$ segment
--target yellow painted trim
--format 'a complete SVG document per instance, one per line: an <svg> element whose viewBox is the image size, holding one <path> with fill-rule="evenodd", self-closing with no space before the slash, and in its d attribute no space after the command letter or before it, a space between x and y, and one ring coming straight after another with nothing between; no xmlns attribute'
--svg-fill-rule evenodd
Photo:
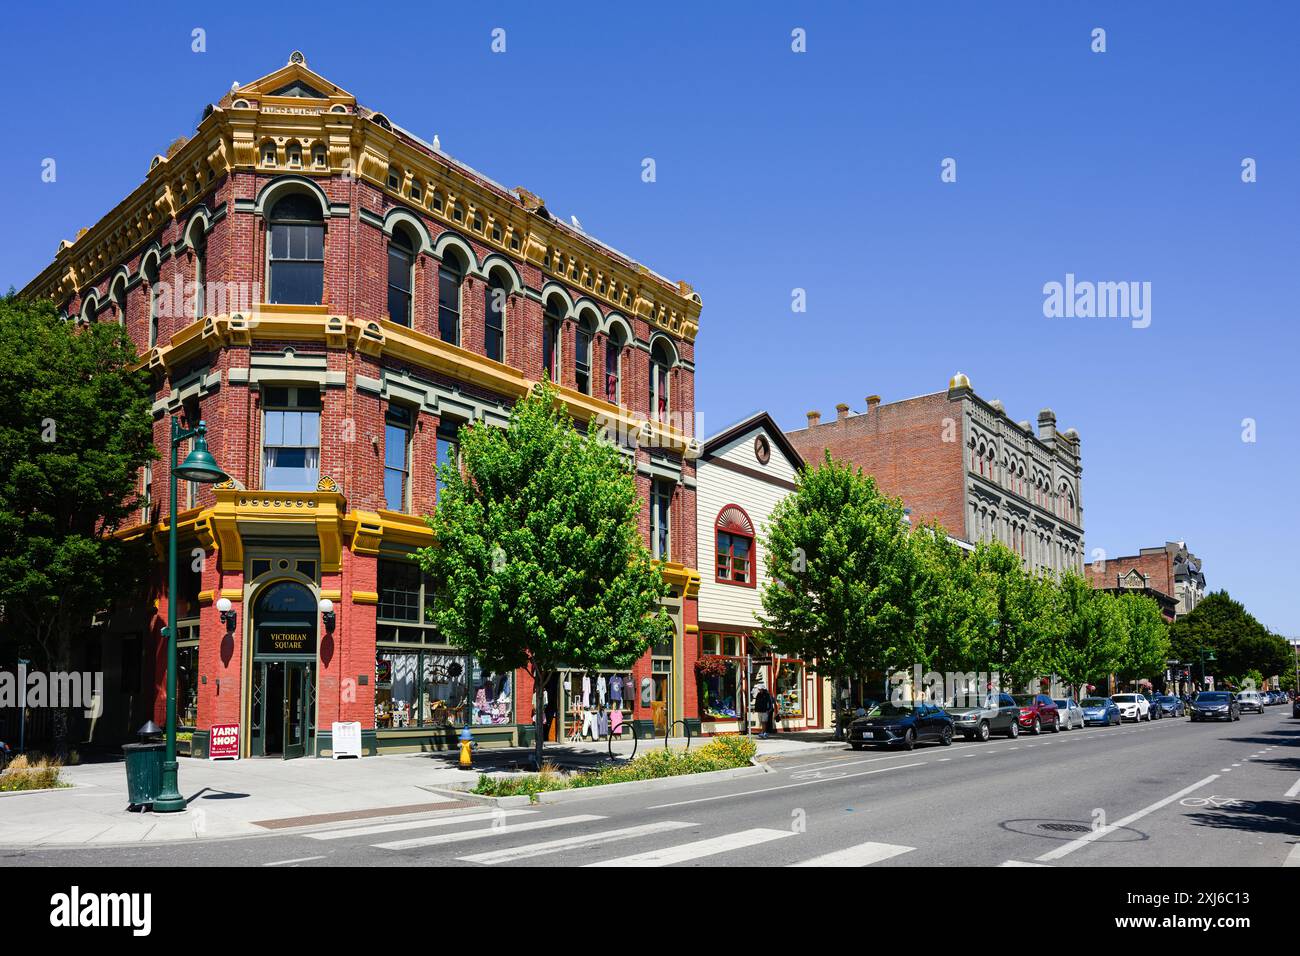
<svg viewBox="0 0 1300 956"><path fill-rule="evenodd" d="M208 605L212 603L214 599L214 591L210 590L200 591L198 598L200 605Z"/></svg>
<svg viewBox="0 0 1300 956"><path fill-rule="evenodd" d="M333 601L342 601L342 594L341 590L335 589L333 590L321 590L319 595L321 599L327 599Z"/></svg>
<svg viewBox="0 0 1300 956"><path fill-rule="evenodd" d="M221 596L223 597L237 603L242 603L243 599L243 591L239 589L222 589Z"/></svg>
<svg viewBox="0 0 1300 956"><path fill-rule="evenodd" d="M342 541L341 519L345 502L343 495L337 492L290 492L246 491L230 488L218 488L215 492L217 503L210 511L210 523L218 543L222 570L228 572L242 571L244 563L243 533L262 525L293 523L309 523L315 526L321 549L321 568L323 573L336 573L340 570Z"/></svg>
<svg viewBox="0 0 1300 956"><path fill-rule="evenodd" d="M655 561L654 564L659 568L661 575L670 585L680 587L683 597L693 597L698 595L701 577L698 571L678 562L665 562Z"/></svg>
<svg viewBox="0 0 1300 956"><path fill-rule="evenodd" d="M351 592L352 603L361 604L377 605L379 600L379 596L377 592L354 591Z"/></svg>

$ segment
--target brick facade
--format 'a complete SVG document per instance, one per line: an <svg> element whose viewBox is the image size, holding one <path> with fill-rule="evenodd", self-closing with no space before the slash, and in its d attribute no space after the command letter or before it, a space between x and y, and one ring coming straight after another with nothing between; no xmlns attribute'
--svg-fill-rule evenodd
<svg viewBox="0 0 1300 956"><path fill-rule="evenodd" d="M193 190L181 208L124 248L105 222L78 239L23 293L55 297L70 317L122 322L155 376L155 441L164 458L153 464L148 513L135 530L165 544L169 416L186 410L207 421L209 449L233 479L229 488L202 487L193 502L179 489L181 552L200 554L197 662L197 729L250 719L254 606L270 580L295 574L315 598L331 597L338 617L332 635L319 628L315 670L316 730L325 734L333 722L355 720L374 738L378 561L430 542L420 517L434 508L436 443L439 426L504 422L514 399L543 376L542 329L544 304L553 297L564 304L560 384L576 419L650 420L649 366L652 341L664 336L678 359L671 371L672 414L693 420L693 343L700 300L685 283L672 284L555 220L524 191L507 191L407 136L298 63L225 97L200 127L223 144L207 158L209 172L172 189ZM630 442L642 502L641 533L649 546L649 476L672 476L670 608L679 623L674 653L673 717L695 717L683 628L695 625L695 468L680 439L659 428L649 444ZM325 233L321 305L267 305L269 221L275 202L291 194L316 204ZM267 387L295 387L319 395L319 488L294 494L268 488L262 464ZM104 734L121 739L145 713L161 724L165 707L165 575L160 563L147 599L114 615L114 635L145 634L144 695ZM419 232L409 329L387 316L388 245L397 226ZM321 168L284 167L294 137L273 136L280 123L323 121L355 130L343 147L331 133L328 163ZM385 416L399 405L411 412L408 504L384 498ZM463 269L458 348L438 340L438 263L452 254ZM486 295L493 274L508 282L504 363L490 362L485 349ZM619 408L603 404L606 338L617 327L631 330L622 350ZM590 398L576 392L574 335L579 319L593 325ZM394 190L371 162L378 149L409 157L404 182ZM514 680L515 713L503 742L532 717L522 673ZM287 106L276 89L295 78L321 91L321 104L300 98ZM277 143L276 168L264 168L261 151L241 153L251 128L254 143ZM239 618L236 632L226 635L214 603L229 598ZM209 293L201 313L186 301L201 272ZM393 747L438 746L437 734L411 734ZM157 342L150 341L150 301L160 298ZM302 137L304 165L313 154L311 138ZM445 206L430 204L434 182ZM87 277L69 287L67 273ZM648 654L637 671L651 672Z"/></svg>

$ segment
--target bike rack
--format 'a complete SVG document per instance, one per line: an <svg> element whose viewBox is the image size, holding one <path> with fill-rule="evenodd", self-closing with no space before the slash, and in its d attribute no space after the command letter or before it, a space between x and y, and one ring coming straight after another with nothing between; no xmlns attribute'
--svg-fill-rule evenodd
<svg viewBox="0 0 1300 956"><path fill-rule="evenodd" d="M680 719L670 723L666 729L665 740L665 748L667 749L674 729L679 724L683 726L686 743L686 751L690 749L691 737L690 728L686 721Z"/></svg>
<svg viewBox="0 0 1300 956"><path fill-rule="evenodd" d="M633 743L633 749L631 753L627 758L629 761L635 757L638 747L639 739L634 722L630 721L626 724L630 730ZM612 746L616 736L611 733L607 736L608 744L607 742L608 759L612 762L616 760Z"/></svg>

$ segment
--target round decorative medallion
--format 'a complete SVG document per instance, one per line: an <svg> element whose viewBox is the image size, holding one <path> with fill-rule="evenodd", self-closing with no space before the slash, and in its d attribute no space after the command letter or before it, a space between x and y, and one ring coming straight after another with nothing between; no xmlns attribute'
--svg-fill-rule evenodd
<svg viewBox="0 0 1300 956"><path fill-rule="evenodd" d="M754 445L754 453L757 460L760 464L766 465L770 459L770 446L768 440L765 435L760 435L755 438Z"/></svg>

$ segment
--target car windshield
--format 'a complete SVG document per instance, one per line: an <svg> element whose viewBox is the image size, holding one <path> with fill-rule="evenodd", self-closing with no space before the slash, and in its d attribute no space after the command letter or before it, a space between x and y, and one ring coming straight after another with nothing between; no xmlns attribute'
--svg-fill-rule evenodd
<svg viewBox="0 0 1300 956"><path fill-rule="evenodd" d="M1086 698L1081 703L1083 707L1104 707L1106 703L1105 699L1093 698Z"/></svg>
<svg viewBox="0 0 1300 956"><path fill-rule="evenodd" d="M1114 695L1112 699L1118 703L1132 703L1137 701L1138 697L1134 694L1121 694L1117 695Z"/></svg>
<svg viewBox="0 0 1300 956"><path fill-rule="evenodd" d="M902 705L891 702L884 702L872 708L867 715L869 717L901 717L911 716L914 712L914 708L907 705Z"/></svg>
<svg viewBox="0 0 1300 956"><path fill-rule="evenodd" d="M1223 703L1228 701L1229 697L1228 693L1208 692L1202 692L1197 698L1197 703Z"/></svg>
<svg viewBox="0 0 1300 956"><path fill-rule="evenodd" d="M1054 702L1059 708L1064 708L1068 706L1068 701L1065 699L1055 699Z"/></svg>
<svg viewBox="0 0 1300 956"><path fill-rule="evenodd" d="M1035 695L1012 695L1016 704L1022 706L1031 706L1035 704L1037 699Z"/></svg>

